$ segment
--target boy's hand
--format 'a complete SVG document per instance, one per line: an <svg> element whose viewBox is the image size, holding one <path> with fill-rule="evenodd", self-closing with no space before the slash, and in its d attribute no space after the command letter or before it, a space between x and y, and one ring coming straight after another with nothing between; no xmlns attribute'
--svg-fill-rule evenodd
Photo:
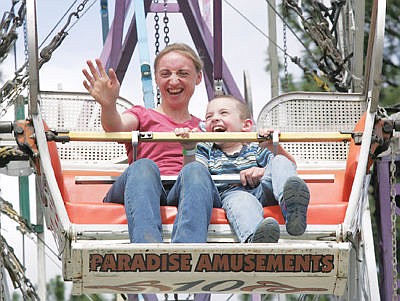
<svg viewBox="0 0 400 301"><path fill-rule="evenodd" d="M271 128L267 129L264 129L262 128L258 130L258 132L259 136L264 137L272 141L272 135L274 131L275 130Z"/></svg>
<svg viewBox="0 0 400 301"><path fill-rule="evenodd" d="M186 127L184 128L177 128L173 131L175 132L176 136L184 138L189 138L190 136L190 132L198 132L198 130L196 129L192 129L192 130ZM191 150L196 148L197 143L195 142L187 142L183 141L181 142L183 149L187 150Z"/></svg>
<svg viewBox="0 0 400 301"><path fill-rule="evenodd" d="M263 128L258 130L258 134L259 136L267 138L267 140L259 143L260 147L268 148L272 147L273 142L273 138L272 136L275 130L271 128L267 129L263 129ZM279 131L278 132L279 134Z"/></svg>
<svg viewBox="0 0 400 301"><path fill-rule="evenodd" d="M244 170L243 169L240 173L240 180L242 185L245 186L249 186L253 188L257 186L259 183L265 172L265 168L257 167L251 167L251 168Z"/></svg>

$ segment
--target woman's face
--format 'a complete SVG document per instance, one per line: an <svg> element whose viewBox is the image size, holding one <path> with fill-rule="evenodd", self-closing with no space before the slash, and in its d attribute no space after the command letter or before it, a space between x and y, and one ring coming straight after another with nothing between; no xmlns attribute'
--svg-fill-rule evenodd
<svg viewBox="0 0 400 301"><path fill-rule="evenodd" d="M177 52L170 52L161 57L158 63L155 75L155 79L160 91L163 105L178 108L183 106L187 107L196 85L198 85L201 81L202 76L201 72L197 72L193 61L189 58Z"/></svg>

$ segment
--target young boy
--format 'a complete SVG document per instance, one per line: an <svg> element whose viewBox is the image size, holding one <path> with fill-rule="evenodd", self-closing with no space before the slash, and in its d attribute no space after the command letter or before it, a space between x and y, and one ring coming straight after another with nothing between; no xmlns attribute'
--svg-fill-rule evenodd
<svg viewBox="0 0 400 301"><path fill-rule="evenodd" d="M268 201L272 199L278 201L285 219L287 232L291 235L298 236L304 233L307 225L306 217L309 200L309 191L304 181L297 176L295 161L280 145L275 156L269 148L271 144L264 148L255 143L230 142L198 143L196 148L196 143L183 142L184 165L195 160L204 164L212 175L239 173L241 184L216 184L221 202L230 223L241 242L277 242L280 235L279 225L276 220L271 217L263 219L263 206L269 205ZM213 132L248 132L253 130L253 123L247 105L233 97L224 95L217 97L210 101L207 107L205 122L206 131ZM178 136L189 137L190 130L186 128L179 128L174 131ZM259 134L264 136L269 135L270 131L260 130Z"/></svg>

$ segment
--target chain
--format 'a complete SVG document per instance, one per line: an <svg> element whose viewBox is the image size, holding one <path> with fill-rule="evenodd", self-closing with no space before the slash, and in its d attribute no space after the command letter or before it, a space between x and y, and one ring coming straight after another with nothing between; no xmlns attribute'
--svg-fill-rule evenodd
<svg viewBox="0 0 400 301"><path fill-rule="evenodd" d="M9 274L14 287L15 288L19 288L25 300L40 300L40 299L36 292L34 287L30 281L25 275L25 269L13 252L13 248L8 245L6 241L2 235L0 235L0 254L4 264L4 266L7 270Z"/></svg>
<svg viewBox="0 0 400 301"><path fill-rule="evenodd" d="M169 21L169 18L167 14L168 2L167 0L164 0L164 15L163 19L164 25L164 40L165 46L168 46L169 44L170 39L168 35L169 33L169 29L168 25Z"/></svg>
<svg viewBox="0 0 400 301"><path fill-rule="evenodd" d="M21 26L25 17L25 1L23 1L18 11L18 15L14 15L14 8L19 1L20 0L14 0L11 7L10 11L6 11L3 15L3 17L0 23L0 62L2 62L7 56L11 48L14 44L17 38L16 29Z"/></svg>
<svg viewBox="0 0 400 301"><path fill-rule="evenodd" d="M25 299L23 300L39 300L39 298L35 291L34 287L30 281L25 275L25 269L13 252L13 248L9 246L3 236L0 235L0 252L2 263L7 270L13 283L14 288L19 288L21 291ZM19 224L18 230L23 234L28 233L33 233L34 231L30 224L24 219L13 209L12 204L6 201L0 197L0 212L6 215L11 219L15 221Z"/></svg>
<svg viewBox="0 0 400 301"><path fill-rule="evenodd" d="M6 294L8 294L8 292L5 292L6 287L4 286L5 282L4 271L4 261L2 256L0 256L0 301L4 301L6 298ZM1 216L0 218L0 231L1 229Z"/></svg>
<svg viewBox="0 0 400 301"><path fill-rule="evenodd" d="M283 45L284 53L284 77L283 86L282 84L283 91L287 92L288 90L289 77L288 70L288 65L287 42L287 28L286 21L283 25L283 41L284 47ZM285 15L287 15L287 7L285 6L284 5Z"/></svg>
<svg viewBox="0 0 400 301"><path fill-rule="evenodd" d="M156 56L159 54L160 48L159 50L160 45L159 38L160 40L160 35L159 31L160 27L159 22L159 16L157 12L156 12L154 16L154 20L155 24L154 23L155 35L155 54ZM156 88L156 96L157 102L156 100L157 106L161 103L161 97L160 92L158 86ZM154 3L158 3L158 0L154 0Z"/></svg>
<svg viewBox="0 0 400 301"><path fill-rule="evenodd" d="M56 34L51 41L48 46L44 47L40 53L40 58L38 64L39 68L45 63L49 61L51 57L53 52L59 47L68 34L68 30L67 29L71 22L73 17L79 19L80 15L80 13L84 10L85 6L89 0L83 0L78 6L75 12L72 12L69 16L66 23L59 33Z"/></svg>
<svg viewBox="0 0 400 301"><path fill-rule="evenodd" d="M392 152L390 166L390 184L391 190L390 188L391 204L390 202L391 208L391 216L392 238L392 255L393 259L392 276L392 289L393 293L392 298L393 301L397 301L397 291L398 287L397 282L397 242L396 219L396 170L395 155L393 141L392 139L391 144Z"/></svg>
<svg viewBox="0 0 400 301"><path fill-rule="evenodd" d="M34 229L28 224L26 220L19 215L18 214L13 208L11 203L7 202L7 201L0 197L0 213L2 213L6 215L11 219L18 223L19 225L19 231L24 234L27 233L33 233Z"/></svg>
<svg viewBox="0 0 400 301"><path fill-rule="evenodd" d="M12 81L7 81L0 90L0 117L4 116L9 108L15 103L16 97L24 91L28 85L29 79L27 67L28 65L28 56L27 37L26 24L24 30L25 63L20 69L15 72L15 76ZM68 34L67 28L70 24L74 16L79 20L80 14L89 0L83 0L78 6L75 12L70 14L66 23L62 29L53 39L40 53L40 58L38 62L38 68L40 69L42 65L49 61L53 52L57 49ZM19 16L15 21L20 27L25 17L26 11L25 2L24 0L19 10ZM6 27L1 21L0 30L2 30ZM7 24L6 20L4 24ZM19 2L16 0L15 3Z"/></svg>
<svg viewBox="0 0 400 301"><path fill-rule="evenodd" d="M157 11L154 16L154 20L155 24L154 23L155 35L155 55L158 55L159 51L159 47L160 45L159 40L160 36L159 29L160 28L159 23L159 16ZM158 3L158 0L154 0L154 3Z"/></svg>
<svg viewBox="0 0 400 301"><path fill-rule="evenodd" d="M340 1L336 3L332 3L333 7L329 8L325 7L321 2L313 1L311 8L311 17L307 17L303 16L303 11L296 1L292 0L284 0L285 7L289 8L295 12L300 18L305 31L316 44L323 54L321 58L316 62L319 69L328 77L330 81L334 83L338 91L347 91L349 85L352 78L354 77L348 67L347 61L353 56L353 52L347 55L348 56L342 55L337 45L338 38L337 37L338 32L337 27L339 14L346 1Z"/></svg>

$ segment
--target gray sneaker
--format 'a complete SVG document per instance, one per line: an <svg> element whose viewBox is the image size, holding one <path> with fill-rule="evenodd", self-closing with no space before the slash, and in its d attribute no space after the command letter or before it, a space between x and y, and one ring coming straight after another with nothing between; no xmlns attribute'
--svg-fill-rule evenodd
<svg viewBox="0 0 400 301"><path fill-rule="evenodd" d="M280 230L278 222L273 218L272 217L268 217L263 220L257 227L250 241L252 243L274 243L278 242L280 235Z"/></svg>
<svg viewBox="0 0 400 301"><path fill-rule="evenodd" d="M307 210L309 202L310 196L309 190L305 182L297 176L294 176L287 179L283 189L283 199L281 208L284 216L286 220L286 226L287 232L291 235L296 236L300 236L305 232L307 225Z"/></svg>

